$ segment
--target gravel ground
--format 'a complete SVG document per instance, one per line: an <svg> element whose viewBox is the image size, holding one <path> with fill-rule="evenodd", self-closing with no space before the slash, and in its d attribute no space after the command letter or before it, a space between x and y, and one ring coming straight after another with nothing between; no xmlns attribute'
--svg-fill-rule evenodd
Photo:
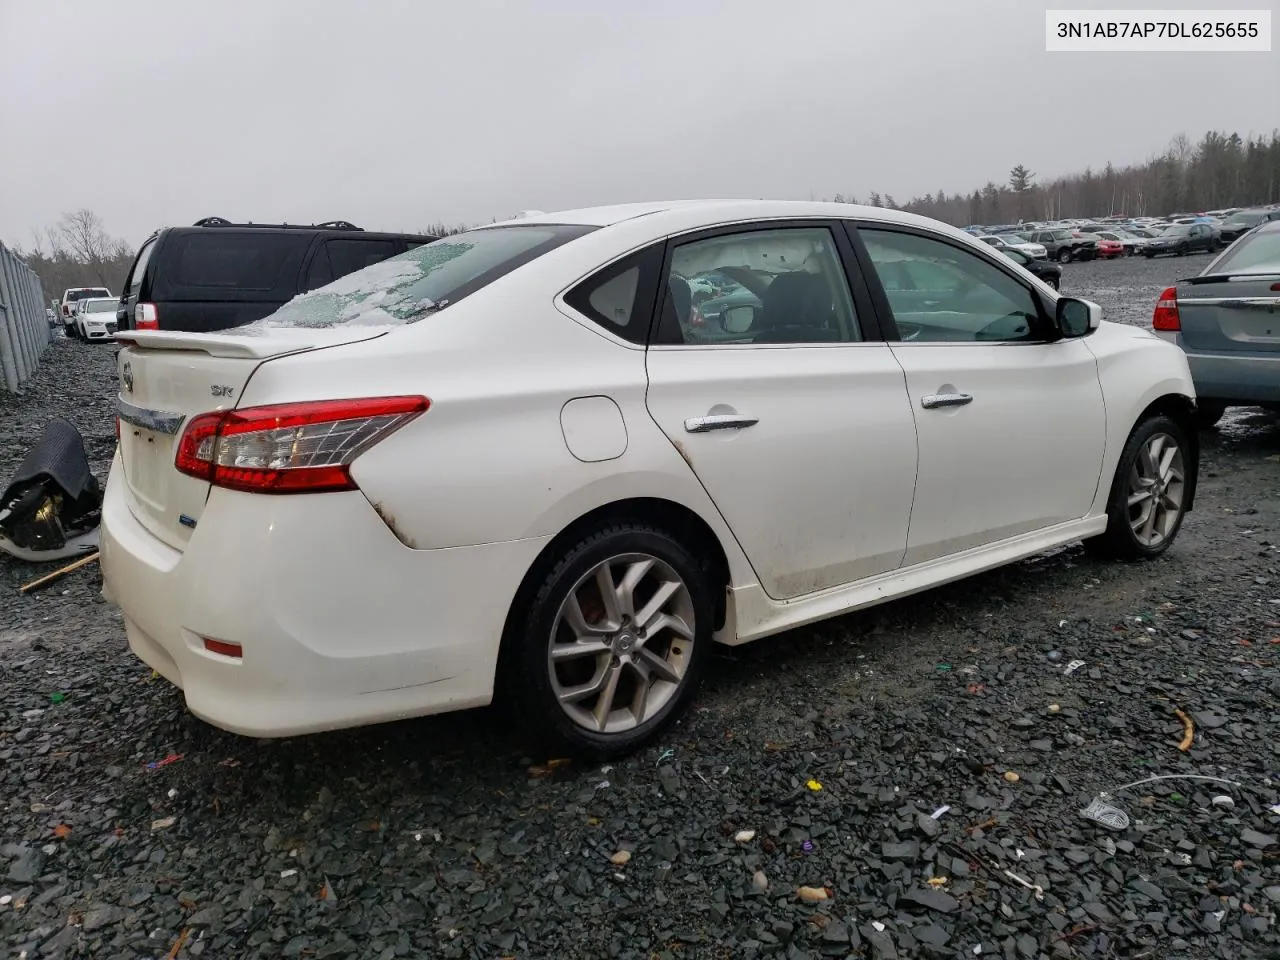
<svg viewBox="0 0 1280 960"><path fill-rule="evenodd" d="M252 741L214 730L185 713L179 694L128 653L117 613L100 601L96 566L26 597L16 587L43 569L0 558L0 958L529 958L974 957L1276 957L1280 951L1280 793L1277 757L1280 741L1280 423L1255 411L1235 411L1205 441L1201 496L1172 552L1153 564L1103 564L1072 547L906 600L723 654L693 712L663 743L609 768L547 764L486 710L285 741ZM58 341L24 397L0 399L0 477L8 477L49 416L69 415L84 432L101 478L112 449L112 347ZM1063 289L1101 300L1111 317L1146 324L1157 293L1200 258L1068 265ZM1102 790L1132 818L1115 833L1079 815ZM1223 777L1239 785L1182 779L1123 785L1167 774ZM1194 720L1195 741L1184 753L1179 708ZM818 888L825 900L802 900L799 887Z"/></svg>

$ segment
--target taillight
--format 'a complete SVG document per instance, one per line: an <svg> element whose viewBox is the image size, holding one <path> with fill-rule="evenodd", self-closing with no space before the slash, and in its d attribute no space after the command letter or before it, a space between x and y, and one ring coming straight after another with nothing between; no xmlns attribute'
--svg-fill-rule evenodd
<svg viewBox="0 0 1280 960"><path fill-rule="evenodd" d="M1153 329L1164 331L1180 331L1181 327L1176 293L1176 287L1169 287L1161 294L1154 311L1152 322Z"/></svg>
<svg viewBox="0 0 1280 960"><path fill-rule="evenodd" d="M157 307L152 303L139 303L135 305L134 326L136 330L154 330L159 329Z"/></svg>
<svg viewBox="0 0 1280 960"><path fill-rule="evenodd" d="M181 472L229 489L265 493L325 492L357 489L349 471L350 464L363 452L430 408L430 400L419 395L270 405L202 414L190 420L178 443L174 466Z"/></svg>

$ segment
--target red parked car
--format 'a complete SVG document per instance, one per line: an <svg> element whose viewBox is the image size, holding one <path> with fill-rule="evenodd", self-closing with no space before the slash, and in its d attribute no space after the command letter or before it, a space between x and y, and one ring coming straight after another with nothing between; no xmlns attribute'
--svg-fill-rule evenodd
<svg viewBox="0 0 1280 960"><path fill-rule="evenodd" d="M1120 241L1108 239L1095 234L1081 232L1076 234L1080 238L1093 239L1096 243L1096 258L1104 258L1109 259L1126 256L1125 245Z"/></svg>

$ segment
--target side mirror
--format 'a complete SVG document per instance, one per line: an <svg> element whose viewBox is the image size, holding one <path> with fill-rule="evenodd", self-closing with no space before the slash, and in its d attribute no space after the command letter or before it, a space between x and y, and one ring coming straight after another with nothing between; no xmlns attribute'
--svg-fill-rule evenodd
<svg viewBox="0 0 1280 960"><path fill-rule="evenodd" d="M1078 338L1097 329L1102 319L1102 309L1097 303L1070 297L1063 297L1058 299L1056 307L1056 324L1063 338Z"/></svg>
<svg viewBox="0 0 1280 960"><path fill-rule="evenodd" d="M755 322L756 308L750 304L729 307L723 310L720 315L720 325L727 332L733 334L741 334L749 331Z"/></svg>

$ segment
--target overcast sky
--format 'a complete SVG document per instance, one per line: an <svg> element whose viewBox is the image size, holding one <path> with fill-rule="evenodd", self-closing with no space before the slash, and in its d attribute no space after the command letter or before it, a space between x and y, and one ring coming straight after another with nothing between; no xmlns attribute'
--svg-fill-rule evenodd
<svg viewBox="0 0 1280 960"><path fill-rule="evenodd" d="M461 0L0 0L0 240L24 245L65 211L87 206L101 214L109 231L135 245L156 227L215 214L237 220L310 222L341 217L371 229L417 229L436 221L484 222L525 209L550 210L597 203L699 196L804 198L879 191L903 201L923 192L969 190L1023 162L1041 176L1144 159L1181 130L1195 138L1209 128L1266 134L1280 124L1280 52L1239 54L1047 54L1044 8L1215 7L1218 0L1105 3L1027 0ZM1276 0L1241 0L1231 6L1267 8Z"/></svg>

